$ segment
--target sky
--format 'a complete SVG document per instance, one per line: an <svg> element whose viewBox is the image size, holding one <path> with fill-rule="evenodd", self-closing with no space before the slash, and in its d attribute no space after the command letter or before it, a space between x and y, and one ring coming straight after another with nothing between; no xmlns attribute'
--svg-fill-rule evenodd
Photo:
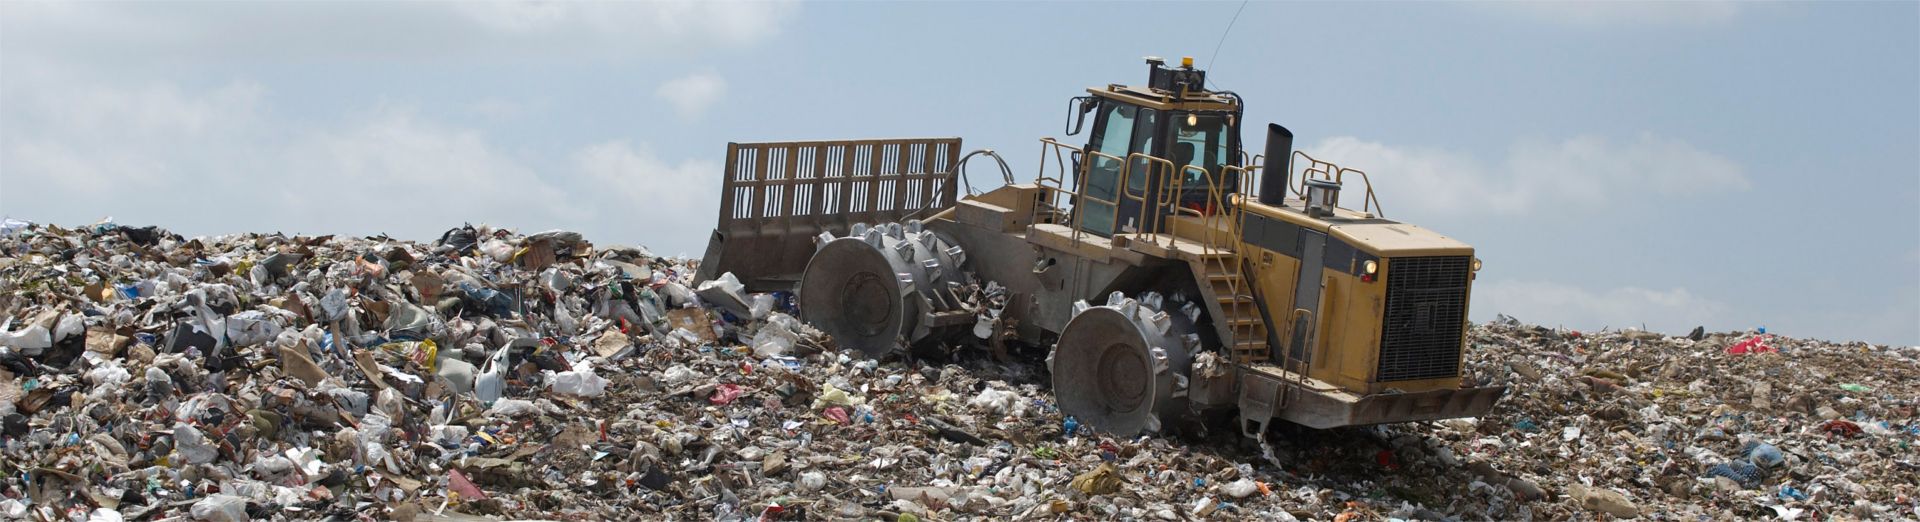
<svg viewBox="0 0 1920 522"><path fill-rule="evenodd" d="M1920 345L1920 3L1607 2L1603 3L924 3L36 2L0 1L0 215L37 222L157 224L188 236L246 232L381 234L426 241L468 221L533 231L571 229L600 244L640 244L662 254L700 255L716 218L726 142L943 136L1003 152L1023 180L1037 171L1041 137L1062 137L1067 100L1089 86L1145 82L1144 56L1193 56L1215 84L1245 97L1250 130L1275 121L1295 131L1297 148L1370 173L1386 215L1468 241L1486 263L1474 287L1473 319L1504 313L1528 322L1580 329L1642 327L1660 331L1767 329L1784 335ZM977 186L991 185L998 172L973 171Z"/></svg>

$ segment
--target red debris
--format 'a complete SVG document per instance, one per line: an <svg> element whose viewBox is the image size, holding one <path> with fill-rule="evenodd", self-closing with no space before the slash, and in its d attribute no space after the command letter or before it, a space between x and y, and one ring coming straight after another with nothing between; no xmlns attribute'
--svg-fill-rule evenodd
<svg viewBox="0 0 1920 522"><path fill-rule="evenodd" d="M1726 349L1726 353L1738 355L1753 353L1759 353L1773 352L1777 351L1766 343L1768 336L1763 334L1735 344Z"/></svg>
<svg viewBox="0 0 1920 522"><path fill-rule="evenodd" d="M823 411L823 415L842 425L850 424L851 420L849 415L842 407L830 407Z"/></svg>
<svg viewBox="0 0 1920 522"><path fill-rule="evenodd" d="M1853 422L1842 419L1834 419L1821 424L1820 429L1832 436L1836 436L1848 438L1859 437L1862 433L1861 428Z"/></svg>
<svg viewBox="0 0 1920 522"><path fill-rule="evenodd" d="M729 383L719 385L710 397L710 403L717 405L724 405L729 404L738 398L744 392L738 385Z"/></svg>

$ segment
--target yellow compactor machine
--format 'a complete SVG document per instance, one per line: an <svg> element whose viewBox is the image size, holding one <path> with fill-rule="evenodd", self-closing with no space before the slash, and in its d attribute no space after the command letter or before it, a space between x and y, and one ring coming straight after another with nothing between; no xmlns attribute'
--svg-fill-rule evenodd
<svg viewBox="0 0 1920 522"><path fill-rule="evenodd" d="M1044 353L1060 409L1086 426L1119 436L1164 431L1207 417L1228 417L1245 436L1260 437L1274 418L1317 428L1479 416L1505 393L1505 387L1465 387L1461 375L1471 284L1480 265L1472 246L1426 229L1384 218L1368 175L1293 151L1291 131L1269 123L1261 154L1249 155L1242 143L1243 99L1233 92L1208 90L1203 70L1150 58L1147 84L1097 86L1069 102L1067 135L1086 134L1084 144L1042 138L1042 166L1032 180L1018 183L999 156L986 150L963 155L959 138L729 144L720 220L700 269L702 279L730 271L756 291L794 290L803 320L832 335L838 346L878 357L901 351L988 347L1002 356L1026 350ZM981 157L998 161L1005 185L961 196L964 164Z"/></svg>

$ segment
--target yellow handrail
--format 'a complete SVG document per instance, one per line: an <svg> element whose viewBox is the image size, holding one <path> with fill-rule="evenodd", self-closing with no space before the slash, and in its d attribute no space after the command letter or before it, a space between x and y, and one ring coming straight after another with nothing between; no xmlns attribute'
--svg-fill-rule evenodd
<svg viewBox="0 0 1920 522"><path fill-rule="evenodd" d="M1160 192L1154 195L1153 204L1148 208L1144 198L1141 203L1151 211L1143 214L1141 231L1154 231L1146 234L1157 233L1162 227L1166 214L1159 212L1152 212L1151 209L1167 209L1172 202L1167 185L1161 182L1175 169L1175 165L1169 160L1142 153L1129 154L1128 177L1136 159L1148 167L1144 188L1161 187ZM1166 237L1167 245L1171 245L1171 236Z"/></svg>
<svg viewBox="0 0 1920 522"><path fill-rule="evenodd" d="M1297 185L1291 183L1287 189L1305 199L1305 183L1310 178L1317 178L1344 184L1344 174L1350 172L1358 174L1363 182L1364 187L1363 208L1359 211L1374 215L1384 215L1367 174L1363 171L1342 167L1330 162L1314 158L1303 151L1293 151L1294 158L1305 158L1305 162L1295 160L1292 164L1302 172ZM1332 199L1336 207L1352 209L1340 205L1337 192Z"/></svg>

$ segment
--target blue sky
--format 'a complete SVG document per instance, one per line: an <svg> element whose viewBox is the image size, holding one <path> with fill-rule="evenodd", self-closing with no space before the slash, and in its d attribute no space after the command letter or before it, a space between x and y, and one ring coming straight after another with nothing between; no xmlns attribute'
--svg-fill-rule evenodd
<svg viewBox="0 0 1920 522"><path fill-rule="evenodd" d="M1475 319L1503 312L1534 322L1587 329L1644 325L1657 330L1768 328L1789 335L1920 345L1920 3L1251 3L1214 57L1211 52L1240 3L135 3L0 3L0 214L42 222L160 224L189 235L255 231L373 234L426 239L463 222L581 231L600 243L641 243L659 252L698 255L714 220L720 163L728 141L951 135L1005 152L1022 178L1035 171L1040 136L1060 136L1067 99L1088 86L1143 81L1142 55L1194 56L1215 82L1246 97L1250 121L1282 123L1297 132L1298 147L1372 173L1386 213L1474 243L1488 264L1476 285Z"/></svg>

